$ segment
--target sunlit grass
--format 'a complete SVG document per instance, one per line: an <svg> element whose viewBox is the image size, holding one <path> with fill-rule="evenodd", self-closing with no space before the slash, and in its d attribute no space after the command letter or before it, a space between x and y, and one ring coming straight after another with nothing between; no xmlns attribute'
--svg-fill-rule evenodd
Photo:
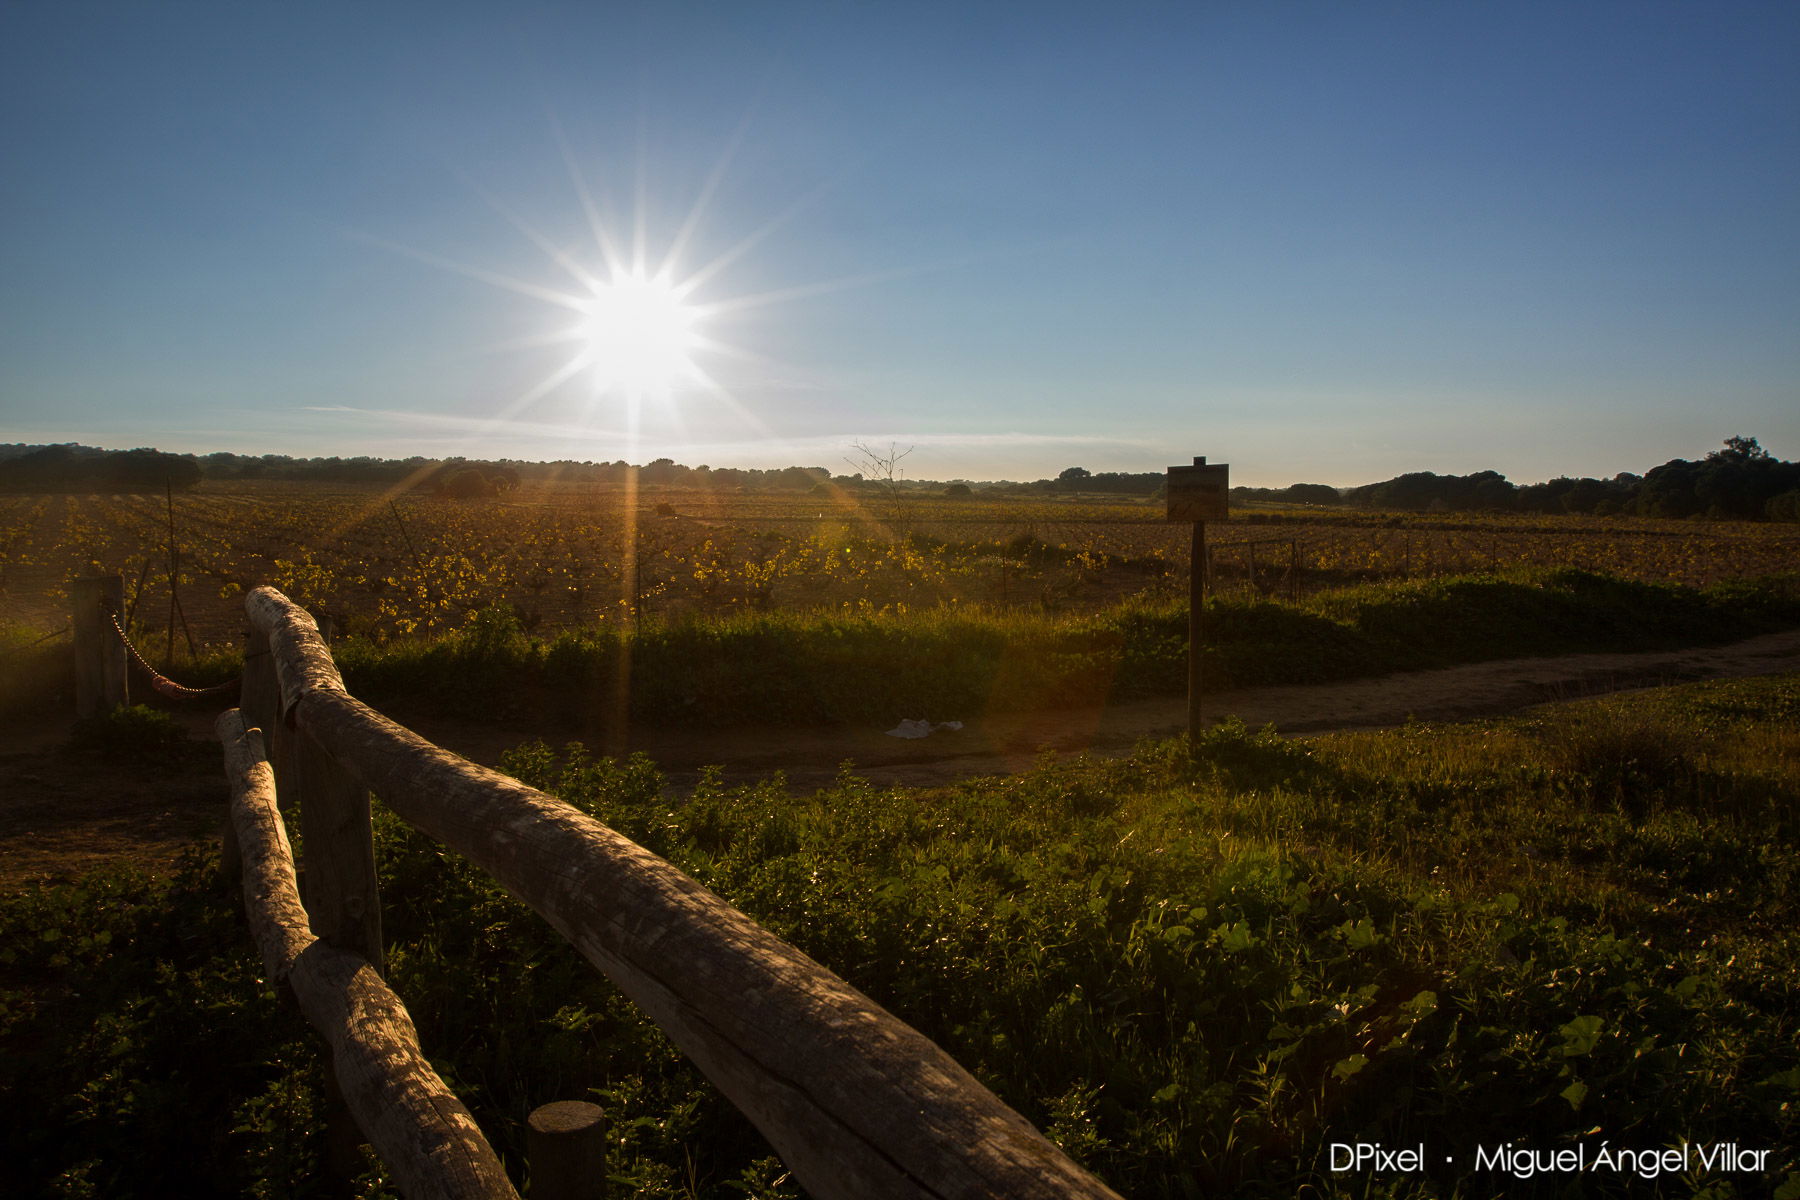
<svg viewBox="0 0 1800 1200"><path fill-rule="evenodd" d="M377 644L354 638L337 650L351 687L373 699L408 696L486 716L562 716L573 720L614 696L627 648L633 719L679 724L821 724L886 721L928 713L946 716L1060 706L1086 706L1185 693L1187 606L1169 597L1141 596L1098 611L1067 613L977 605L843 613L762 610L642 620L634 629L613 625L532 637L507 608L485 609L459 633L432 641ZM1630 582L1565 570L1361 586L1292 604L1231 596L1209 601L1204 620L1204 673L1209 689L1314 683L1533 654L1659 649L1742 638L1800 620L1800 602L1779 585L1724 584L1705 590Z"/></svg>

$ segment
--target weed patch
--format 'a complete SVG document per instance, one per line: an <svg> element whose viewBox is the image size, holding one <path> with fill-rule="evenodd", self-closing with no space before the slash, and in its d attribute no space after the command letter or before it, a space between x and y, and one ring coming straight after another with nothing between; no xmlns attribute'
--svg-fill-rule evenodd
<svg viewBox="0 0 1800 1200"><path fill-rule="evenodd" d="M1082 705L1181 694L1186 686L1186 606L1140 598L1088 616L956 608L860 615L754 612L623 629L595 627L532 640L509 610L482 610L461 632L431 641L387 644L352 641L338 648L337 657L352 690L379 704L400 699L454 715L517 718L581 729L626 703L634 720L680 725L889 723L909 715ZM1348 588L1294 604L1223 596L1207 602L1202 663L1210 687L1318 683L1505 657L1596 650L1644 650L1732 640L1800 621L1800 600L1779 586L1736 583L1707 590L1634 582L1566 568L1511 578L1455 577Z"/></svg>
<svg viewBox="0 0 1800 1200"><path fill-rule="evenodd" d="M1569 705L1510 720L1298 739L1221 725L1198 744L1151 741L1120 760L1046 760L1033 770L921 793L877 787L847 769L814 796L791 795L779 779L728 787L715 771L678 797L646 758L600 759L579 746L521 746L506 767L665 856L928 1035L1125 1196L1530 1196L1538 1184L1472 1168L1477 1145L1659 1147L1725 1141L1773 1152L1762 1174L1696 1170L1683 1189L1759 1195L1793 1187L1800 1134L1800 827L1800 754L1789 753L1800 682L1786 678L1711 684ZM199 868L169 885L113 875L0 903L0 1046L23 1056L0 1088L7 1168L16 1194L149 1194L178 1176L193 1195L308 1191L316 1144L318 1049L260 982L241 919ZM591 1097L607 1108L620 1190L644 1197L796 1196L755 1131L683 1061L657 1029L540 920L469 865L377 809L390 976L418 1022L423 1043L516 1172L525 1113L546 1100ZM1421 1175L1334 1174L1328 1145L1362 1141L1429 1149ZM1586 1175L1583 1195L1641 1195L1634 1177ZM1693 716L1688 737L1654 749Z"/></svg>

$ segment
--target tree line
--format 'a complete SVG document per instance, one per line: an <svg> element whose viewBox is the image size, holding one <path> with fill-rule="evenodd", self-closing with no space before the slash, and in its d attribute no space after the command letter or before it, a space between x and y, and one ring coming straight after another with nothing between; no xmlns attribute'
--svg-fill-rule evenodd
<svg viewBox="0 0 1800 1200"><path fill-rule="evenodd" d="M817 466L770 469L690 467L664 457L643 465L615 462L339 457L297 458L285 455L171 454L149 449L110 451L74 444L42 446L0 445L0 492L136 492L191 489L205 479L272 479L395 484L456 499L504 494L524 483L555 481L750 490L808 491L832 484L852 488L868 483L861 474L837 475ZM1800 521L1800 464L1772 457L1753 437L1733 436L1701 460L1674 459L1639 475L1625 472L1606 479L1565 477L1519 486L1493 470L1459 476L1414 471L1346 490L1319 483L1297 483L1284 488L1232 487L1234 501L1260 500L1385 511L1438 512L1505 511ZM1095 472L1073 465L1052 479L982 488L1001 493L1096 493L1157 497L1167 481L1163 472ZM918 480L889 482L912 490L943 485ZM961 481L956 494L969 494L968 481Z"/></svg>
<svg viewBox="0 0 1800 1200"><path fill-rule="evenodd" d="M129 493L191 490L203 478L203 470L191 455L168 454L152 449L108 451L72 444L43 446L0 446L0 492L45 492L56 491Z"/></svg>
<svg viewBox="0 0 1800 1200"><path fill-rule="evenodd" d="M458 498L502 494L525 483L558 480L601 484L633 482L646 485L788 490L809 490L832 477L826 468L796 466L774 469L688 467L665 457L640 466L626 462L487 460L453 458L295 457L277 454L246 455L224 452L202 455L166 453L151 449L113 451L75 444L42 445L0 444L0 492L135 492L191 489L204 480L266 479L323 482L398 484L416 490Z"/></svg>
<svg viewBox="0 0 1800 1200"><path fill-rule="evenodd" d="M1415 472L1345 491L1341 502L1347 507L1407 511L1508 511L1558 513L1624 514L1653 517L1800 521L1800 464L1775 458L1750 437L1734 436L1700 460L1673 459L1640 475L1623 472L1608 479L1561 477L1538 484L1516 485L1490 470L1462 476Z"/></svg>
<svg viewBox="0 0 1800 1200"><path fill-rule="evenodd" d="M1325 505L1377 511L1620 514L1654 517L1800 521L1800 464L1774 458L1752 437L1734 436L1700 460L1673 459L1642 474L1621 473L1607 479L1560 477L1540 483L1518 485L1492 469L1467 475L1442 475L1427 471L1405 473L1383 481L1342 490L1322 484L1295 484L1284 489L1232 487L1232 499Z"/></svg>

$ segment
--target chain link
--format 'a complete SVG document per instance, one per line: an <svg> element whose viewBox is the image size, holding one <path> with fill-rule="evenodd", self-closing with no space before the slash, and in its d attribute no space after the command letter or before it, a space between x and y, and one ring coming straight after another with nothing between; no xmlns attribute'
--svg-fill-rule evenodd
<svg viewBox="0 0 1800 1200"><path fill-rule="evenodd" d="M117 613L109 611L108 615L114 631L130 656L148 677L153 688L160 694L175 699L194 699L227 693L240 687L241 678L205 688L190 688L170 680L155 669L144 657L132 643L121 624Z"/></svg>

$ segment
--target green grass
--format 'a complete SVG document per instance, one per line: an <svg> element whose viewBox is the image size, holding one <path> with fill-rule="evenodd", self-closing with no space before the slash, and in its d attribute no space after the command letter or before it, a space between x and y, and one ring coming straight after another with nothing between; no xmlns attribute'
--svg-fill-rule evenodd
<svg viewBox="0 0 1800 1200"><path fill-rule="evenodd" d="M377 705L403 703L413 710L581 730L604 726L627 692L632 720L669 726L886 724L923 713L968 713L1179 696L1186 687L1187 615L1186 602L1140 598L1083 616L952 607L865 616L776 611L648 625L632 634L599 627L533 640L509 609L485 609L449 637L377 644L356 638L333 647L351 691ZM1577 652L1652 650L1730 641L1800 624L1800 576L1779 576L1696 589L1562 569L1362 585L1318 594L1297 604L1232 597L1209 599L1204 616L1204 672L1210 688L1317 683L1499 658ZM72 702L73 658L66 638L0 657L0 716ZM172 669L179 683L205 687L233 677L240 665L237 652L215 650ZM134 673L133 696L150 694Z"/></svg>
<svg viewBox="0 0 1800 1200"><path fill-rule="evenodd" d="M75 659L71 636L66 633L47 636L21 626L0 623L0 718L38 717L47 712L74 712L75 703ZM196 657L183 652L169 672L176 682L193 687L208 687L237 677L242 665L242 650L207 647ZM136 667L128 664L128 692L135 701L157 695ZM139 645L152 663L161 666L162 655L153 648Z"/></svg>
<svg viewBox="0 0 1800 1200"><path fill-rule="evenodd" d="M1545 709L1513 719L1294 740L1225 725L1191 755L1183 742L1148 742L1120 760L1072 760L929 792L878 789L847 771L816 796L703 779L690 797L670 796L652 764L530 744L508 766L659 852L917 1026L1125 1196L1532 1196L1654 1194L1631 1176L1515 1178L1468 1169L1477 1144L1657 1148L1687 1140L1773 1149L1770 1172L1663 1180L1664 1194L1800 1195L1800 677L1696 685ZM0 1091L0 1157L18 1194L154 1195L157 1180L184 1179L191 1194L307 1195L318 1152L319 1059L308 1031L261 986L243 922L200 866L170 884L113 876L11 898L0 905L1 1043L12 1065ZM761 1141L625 1000L531 914L476 872L383 812L379 832L391 974L431 1055L515 1169L528 1109L551 1099L594 1097L609 1111L617 1195L793 1196ZM1333 1175L1331 1141L1423 1142L1431 1153L1424 1175Z"/></svg>
<svg viewBox="0 0 1800 1200"><path fill-rule="evenodd" d="M647 627L630 636L604 629L567 633L545 642L528 639L507 611L486 610L459 634L442 640L380 646L354 640L336 649L350 689L378 704L402 699L445 712L565 722L568 729L591 726L618 701L627 679L632 718L667 725L890 723L901 716L1055 706L1184 694L1188 615L1185 603L1139 600L1084 617L949 608L870 618L776 612ZM1210 688L1314 683L1499 658L1583 651L1648 650L1728 641L1800 623L1800 579L1785 576L1700 589L1633 582L1566 568L1508 576L1452 577L1357 587L1322 594L1297 604L1229 598L1209 600L1204 617L1204 672Z"/></svg>

